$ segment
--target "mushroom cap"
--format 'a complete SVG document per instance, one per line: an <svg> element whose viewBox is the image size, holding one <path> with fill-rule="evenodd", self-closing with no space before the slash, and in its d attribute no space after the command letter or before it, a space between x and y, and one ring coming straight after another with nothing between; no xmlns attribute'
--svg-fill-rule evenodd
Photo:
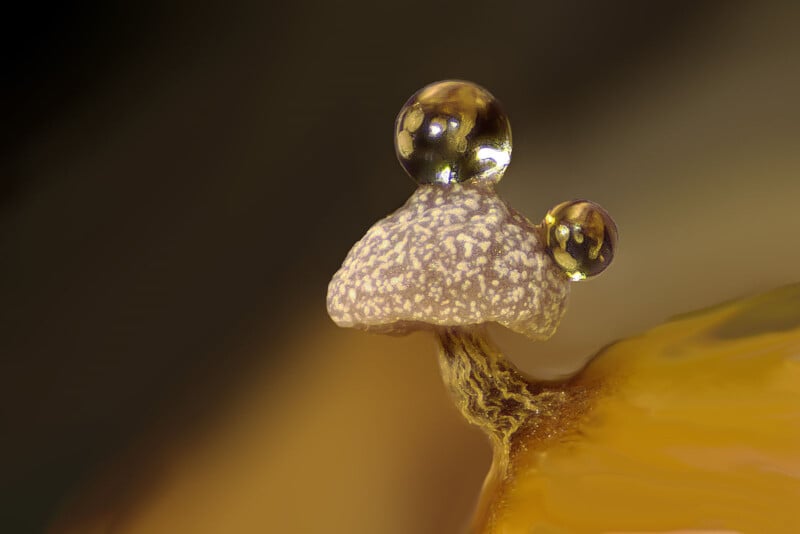
<svg viewBox="0 0 800 534"><path fill-rule="evenodd" d="M404 334L414 330L436 326L463 326L494 322L533 339L546 339L554 333L564 312L569 289L569 281L547 252L538 228L498 197L492 188L469 184L425 185L419 187L404 206L371 227L363 238L354 245L328 286L327 305L329 314L337 325L384 333Z"/></svg>

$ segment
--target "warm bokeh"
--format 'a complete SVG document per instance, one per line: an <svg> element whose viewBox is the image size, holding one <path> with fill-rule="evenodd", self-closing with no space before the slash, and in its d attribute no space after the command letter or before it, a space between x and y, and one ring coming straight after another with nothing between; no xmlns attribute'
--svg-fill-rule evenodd
<svg viewBox="0 0 800 534"><path fill-rule="evenodd" d="M11 58L3 72L0 168L0 518L7 532L39 532L58 515L57 531L88 532L453 532L464 526L489 462L489 449L479 432L463 425L440 385L433 342L425 336L386 338L338 330L324 317L326 283L350 247L374 221L403 203L414 187L395 160L392 139L393 118L407 97L425 84L441 78L468 78L488 88L505 104L515 136L512 163L498 189L511 204L535 221L563 199L588 198L605 206L620 226L620 247L613 266L600 279L575 287L566 320L553 340L539 346L498 331L499 341L525 370L547 377L573 370L599 347L689 310L800 279L797 202L800 197L800 40L796 37L800 11L795 3L629 2L610 3L525 2L514 6L461 2L457 7L421 2L238 3L234 8L187 2L99 3L9 13Z"/></svg>

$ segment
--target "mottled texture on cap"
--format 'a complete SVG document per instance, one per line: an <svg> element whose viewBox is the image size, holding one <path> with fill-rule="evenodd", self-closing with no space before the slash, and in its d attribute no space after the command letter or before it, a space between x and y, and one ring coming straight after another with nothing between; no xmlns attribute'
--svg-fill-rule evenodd
<svg viewBox="0 0 800 534"><path fill-rule="evenodd" d="M327 302L329 314L339 326L401 334L427 325L458 326L495 322L534 339L544 339L553 334L563 314L569 289L569 282L547 253L533 224L502 201L491 188L457 184L445 187L437 185L420 186L402 208L375 224L353 248L329 284Z"/></svg>

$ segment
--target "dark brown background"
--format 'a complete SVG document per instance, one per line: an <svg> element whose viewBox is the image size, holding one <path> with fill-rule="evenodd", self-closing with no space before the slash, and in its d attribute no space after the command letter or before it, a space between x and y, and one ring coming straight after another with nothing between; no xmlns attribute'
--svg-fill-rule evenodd
<svg viewBox="0 0 800 534"><path fill-rule="evenodd" d="M262 391L286 387L288 368L309 374L358 350L359 336L345 337L324 319L326 283L350 247L373 222L402 203L414 187L395 162L391 135L394 116L409 95L428 82L446 78L470 79L487 87L505 103L514 129L514 161L500 188L506 199L535 220L559 201L582 196L603 203L617 220L622 236L616 265L600 280L575 288L571 310L557 338L526 359L527 343L501 332L501 340L527 370L550 376L574 367L600 345L653 325L669 315L799 279L798 202L800 195L798 10L795 3L677 2L461 2L453 5L413 1L387 4L376 2L224 3L169 2L50 4L4 13L0 141L0 520L4 532L41 531L69 495L81 495L98 477L117 490L100 490L110 501L79 506L83 518L147 500L169 466L157 470L148 458L172 434L179 450L221 432L219 424L244 409L233 400L245 388ZM463 443L466 464L447 464L446 455L418 458L412 445L406 451L402 495L410 498L426 488L431 495L381 508L371 524L357 508L376 510L370 483L350 501L354 513L301 530L366 532L391 522L397 531L445 532L454 530L471 504L484 469L484 442L454 419L422 427L426 443ZM451 416L436 382L433 349L426 346L425 387L410 385L396 395L430 395ZM294 412L297 390L264 402L313 430L307 411ZM263 497L263 514L278 522L297 492ZM304 476L301 471L267 469L261 485L285 485ZM332 438L312 433L305 455L324 459ZM374 372L413 376L401 355ZM450 465L451 472L413 477L415 466ZM152 532L154 523L114 520L118 528ZM280 426L264 414L263 433L281 442ZM373 432L334 438L369 445ZM329 462L347 462L354 449L345 445ZM347 479L319 487L348 493ZM353 471L402 461L390 453L386 458ZM419 516L398 526L411 509Z"/></svg>

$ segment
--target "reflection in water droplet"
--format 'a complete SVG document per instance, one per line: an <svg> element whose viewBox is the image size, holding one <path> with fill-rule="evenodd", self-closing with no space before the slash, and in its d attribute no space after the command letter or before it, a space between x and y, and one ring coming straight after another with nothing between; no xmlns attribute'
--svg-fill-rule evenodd
<svg viewBox="0 0 800 534"><path fill-rule="evenodd" d="M398 159L408 174L419 184L432 183L446 184L473 180L493 185L500 180L510 162L511 152L511 132L508 120L499 103L488 91L470 82L452 80L439 82L426 86L411 97L401 110L396 121L395 144Z"/></svg>
<svg viewBox="0 0 800 534"><path fill-rule="evenodd" d="M560 204L549 211L544 220L547 248L554 260L573 281L582 280L599 274L607 268L614 256L618 235L616 226L613 220L603 208L593 202L582 200L576 200Z"/></svg>

